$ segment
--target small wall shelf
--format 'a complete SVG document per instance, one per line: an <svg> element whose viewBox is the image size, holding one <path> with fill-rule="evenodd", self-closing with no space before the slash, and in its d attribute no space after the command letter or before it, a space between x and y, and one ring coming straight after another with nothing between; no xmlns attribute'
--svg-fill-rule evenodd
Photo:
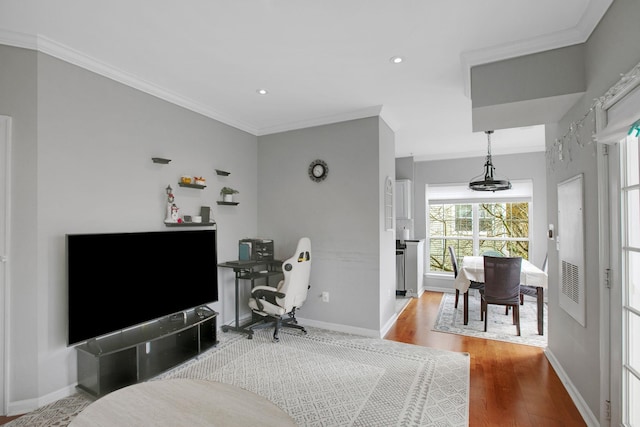
<svg viewBox="0 0 640 427"><path fill-rule="evenodd" d="M172 159L161 158L157 157L153 157L152 159L153 163L164 164L168 164L171 160Z"/></svg>
<svg viewBox="0 0 640 427"><path fill-rule="evenodd" d="M208 227L212 226L215 228L217 223L213 222L205 223L185 222L184 221L181 223L166 223L165 221L165 226L170 227L190 227L203 226Z"/></svg>
<svg viewBox="0 0 640 427"><path fill-rule="evenodd" d="M229 172L217 169L215 169L215 170L218 176L219 175L223 176L227 176L231 173Z"/></svg>
<svg viewBox="0 0 640 427"><path fill-rule="evenodd" d="M180 187L187 187L191 188L202 189L206 188L206 185L194 184L189 184L180 182L178 183Z"/></svg>
<svg viewBox="0 0 640 427"><path fill-rule="evenodd" d="M234 206L239 204L239 202L233 202L217 201L217 204L220 205L227 205Z"/></svg>

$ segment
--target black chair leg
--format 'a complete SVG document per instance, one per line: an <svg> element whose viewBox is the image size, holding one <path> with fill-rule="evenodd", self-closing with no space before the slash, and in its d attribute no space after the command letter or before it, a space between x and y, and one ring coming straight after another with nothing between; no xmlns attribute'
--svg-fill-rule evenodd
<svg viewBox="0 0 640 427"><path fill-rule="evenodd" d="M457 288L455 292L455 297L454 308L457 308L459 299L459 291Z"/></svg>
<svg viewBox="0 0 640 427"><path fill-rule="evenodd" d="M282 320L281 326L284 327L292 328L300 330L306 335L307 333L306 329L303 326L299 325L295 317L293 317L286 319Z"/></svg>
<svg viewBox="0 0 640 427"><path fill-rule="evenodd" d="M543 316L544 306L543 308L544 300L544 293L543 288L539 287L537 289L537 313L538 329L538 333L539 335L543 335Z"/></svg>
<svg viewBox="0 0 640 427"><path fill-rule="evenodd" d="M281 324L281 320L279 319L277 319L275 323L275 325L273 337L273 342L279 342L279 331Z"/></svg>
<svg viewBox="0 0 640 427"><path fill-rule="evenodd" d="M488 322L488 313L485 313L484 322L484 332L487 332Z"/></svg>
<svg viewBox="0 0 640 427"><path fill-rule="evenodd" d="M484 321L484 332L488 331L487 330L488 322L488 311L486 302L483 302L482 304L481 313L483 313Z"/></svg>

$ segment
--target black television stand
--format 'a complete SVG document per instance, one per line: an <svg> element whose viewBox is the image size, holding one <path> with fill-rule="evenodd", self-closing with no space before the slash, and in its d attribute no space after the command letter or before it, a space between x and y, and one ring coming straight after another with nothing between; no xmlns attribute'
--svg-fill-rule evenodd
<svg viewBox="0 0 640 427"><path fill-rule="evenodd" d="M170 315L139 326L89 341L77 347L77 366L78 388L96 397L100 397L114 390L152 378L160 373L188 360L217 345L216 317L218 313L204 306L185 311L182 316Z"/></svg>

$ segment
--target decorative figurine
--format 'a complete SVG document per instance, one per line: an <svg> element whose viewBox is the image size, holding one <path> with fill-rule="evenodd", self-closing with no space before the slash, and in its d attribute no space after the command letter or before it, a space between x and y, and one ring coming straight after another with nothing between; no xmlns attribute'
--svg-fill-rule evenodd
<svg viewBox="0 0 640 427"><path fill-rule="evenodd" d="M173 222L177 223L181 222L179 216L179 212L178 214L179 208L174 204L172 204L171 207L171 222Z"/></svg>
<svg viewBox="0 0 640 427"><path fill-rule="evenodd" d="M174 202L174 197L171 186L166 187L167 200L166 213L164 223L177 223L179 218L178 209Z"/></svg>

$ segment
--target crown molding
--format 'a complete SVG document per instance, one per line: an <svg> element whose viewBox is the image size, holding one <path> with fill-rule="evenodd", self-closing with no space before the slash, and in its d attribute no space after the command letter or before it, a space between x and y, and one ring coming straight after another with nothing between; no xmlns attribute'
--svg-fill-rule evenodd
<svg viewBox="0 0 640 427"><path fill-rule="evenodd" d="M36 36L17 32L0 29L0 43L12 46L34 50L51 56L95 73L163 100L218 121L225 124L254 135L258 135L258 130L249 124L233 119L218 112L203 104L175 93L152 83L138 76L112 66L63 44L41 35Z"/></svg>
<svg viewBox="0 0 640 427"><path fill-rule="evenodd" d="M591 0L577 25L570 29L526 40L461 53L461 65L463 69L465 96L470 98L471 82L471 68L474 66L555 49L586 42L591 34L614 0Z"/></svg>
<svg viewBox="0 0 640 427"><path fill-rule="evenodd" d="M30 34L7 30L0 28L0 44L16 47L34 50L37 50L37 37Z"/></svg>
<svg viewBox="0 0 640 427"><path fill-rule="evenodd" d="M613 2L613 0L591 0L581 19L577 25L578 31L585 35L584 41L586 41L603 17Z"/></svg>
<svg viewBox="0 0 640 427"><path fill-rule="evenodd" d="M295 122L269 127L262 128L258 131L257 136L261 136L294 130L331 124L352 120L376 116L380 116L383 107L379 105L344 113Z"/></svg>
<svg viewBox="0 0 640 427"><path fill-rule="evenodd" d="M255 136L259 136L299 129L335 123L381 115L382 106L375 106L336 115L327 116L269 127L257 128L241 121L235 120L216 111L203 104L180 95L152 83L140 77L117 68L63 44L42 35L33 35L0 29L0 43L16 47L35 50L72 64L148 94L251 134Z"/></svg>
<svg viewBox="0 0 640 427"><path fill-rule="evenodd" d="M201 103L175 93L167 89L163 88L140 77L112 66L74 49L43 36L38 36L38 50L49 55L70 63L151 95L194 112L198 113L254 135L258 134L257 130L246 123L233 119L218 112Z"/></svg>
<svg viewBox="0 0 640 427"><path fill-rule="evenodd" d="M471 68L478 65L490 63L507 59L546 51L577 44L585 41L582 34L575 28L569 30L550 34L540 37L523 41L495 46L490 48L464 52L461 55L461 61L463 68L465 79L464 91L466 96L470 98L470 88Z"/></svg>

